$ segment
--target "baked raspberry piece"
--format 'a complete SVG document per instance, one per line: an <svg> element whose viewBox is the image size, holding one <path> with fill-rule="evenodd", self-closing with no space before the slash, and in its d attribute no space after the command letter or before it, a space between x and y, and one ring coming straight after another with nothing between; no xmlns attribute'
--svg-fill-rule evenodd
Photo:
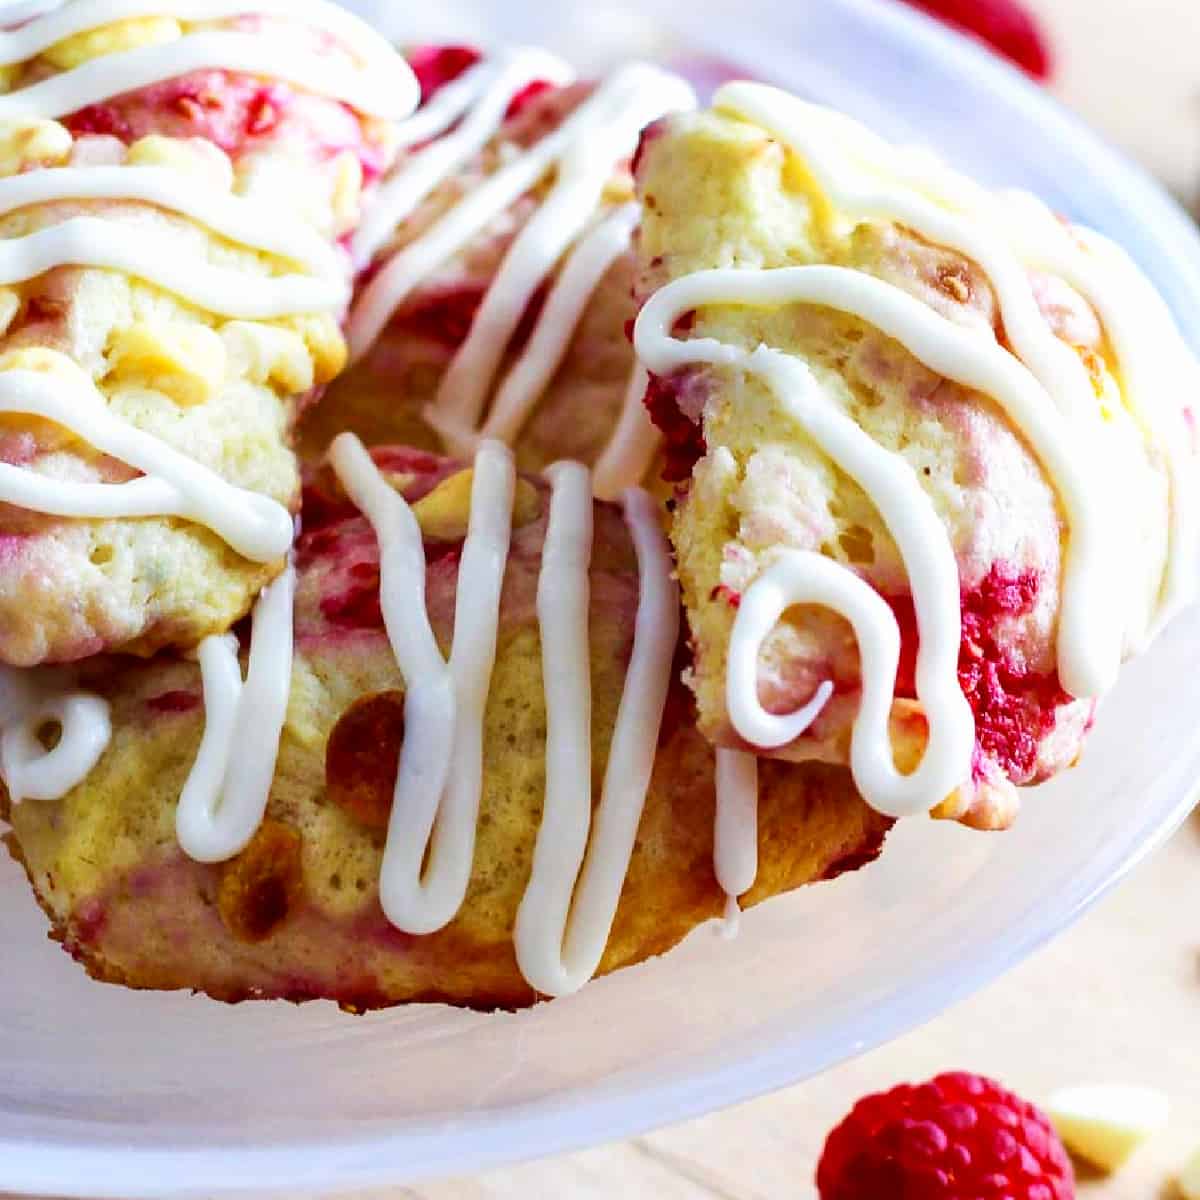
<svg viewBox="0 0 1200 1200"><path fill-rule="evenodd" d="M817 1171L819 1200L981 1200L992 1196L1015 1200L1075 1200L1075 1183L1072 1165L1048 1118L1037 1108L988 1078L964 1072L946 1073L920 1086L906 1085L861 1099L828 1137Z"/></svg>

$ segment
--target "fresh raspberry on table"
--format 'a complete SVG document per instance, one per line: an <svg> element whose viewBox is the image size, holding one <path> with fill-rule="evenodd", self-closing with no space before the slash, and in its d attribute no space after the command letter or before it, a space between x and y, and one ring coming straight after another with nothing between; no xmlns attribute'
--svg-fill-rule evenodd
<svg viewBox="0 0 1200 1200"><path fill-rule="evenodd" d="M829 1135L817 1171L817 1188L821 1200L1075 1200L1075 1181L1071 1163L1049 1120L1039 1109L984 1077L961 1072L944 1074L923 1085L905 1085L860 1100L844 1121Z"/></svg>
<svg viewBox="0 0 1200 1200"><path fill-rule="evenodd" d="M1018 0L906 0L912 5L981 40L1022 68L1036 79L1044 81L1050 78L1054 64L1048 41L1035 16Z"/></svg>

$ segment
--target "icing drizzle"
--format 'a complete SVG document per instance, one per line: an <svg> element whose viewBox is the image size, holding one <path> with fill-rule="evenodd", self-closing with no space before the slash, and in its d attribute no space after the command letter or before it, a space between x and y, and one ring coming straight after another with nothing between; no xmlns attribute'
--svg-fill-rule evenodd
<svg viewBox="0 0 1200 1200"><path fill-rule="evenodd" d="M730 937L737 932L740 914L739 898L753 888L758 872L758 760L753 754L718 748L716 755L714 846L714 868L718 883L727 896L725 931Z"/></svg>
<svg viewBox="0 0 1200 1200"><path fill-rule="evenodd" d="M893 221L978 263L991 280L1013 353L986 332L956 324L891 284L857 271L832 266L704 271L673 281L646 304L635 332L639 355L650 370L663 375L696 363L742 371L762 381L827 455L873 499L900 551L909 574L919 634L915 684L930 730L919 770L905 777L894 768L888 723L900 646L894 613L855 572L819 555L784 550L742 596L731 641L726 704L734 728L751 746L774 750L802 735L832 694L827 683L801 711L780 718L764 712L757 694L758 653L786 609L810 602L844 614L855 630L862 662L863 694L853 733L851 760L858 789L877 810L894 817L930 810L969 777L975 722L956 679L961 628L957 566L953 548L927 494L906 461L881 448L824 393L802 361L764 346L749 351L708 338L677 340L671 332L682 315L709 305L779 306L804 302L856 316L898 342L932 371L995 400L1031 447L1056 489L1069 526L1058 646L1059 674L1068 692L1093 698L1112 686L1126 645L1146 635L1125 629L1111 482L1104 478L1099 406L1077 355L1057 339L1041 314L1029 277L1031 267L1058 273L1094 306L1121 364L1134 411L1167 465L1172 487L1172 545L1156 621L1163 621L1195 590L1189 550L1197 519L1184 448L1188 437L1166 409L1174 390L1154 368L1154 355L1185 379L1197 379L1196 368L1162 303L1128 261L1108 250L1088 255L1072 233L1049 215L1019 222L973 185L923 157L915 163L848 120L761 85L733 84L719 91L716 106L776 134L795 154L814 184L815 219L828 225L843 217Z"/></svg>
<svg viewBox="0 0 1200 1200"><path fill-rule="evenodd" d="M469 528L461 559L453 645L449 664L443 659L428 620L425 599L425 555L420 528L409 506L381 475L359 440L344 433L330 447L330 461L348 495L375 529L380 548L380 604L392 649L406 682L405 729L380 883L381 906L394 925L411 933L431 933L449 922L462 904L469 879L482 786L483 717L495 657L501 590L509 546L516 472L509 451L498 443L483 443L476 457Z"/></svg>
<svg viewBox="0 0 1200 1200"><path fill-rule="evenodd" d="M599 805L593 817L591 800L590 657L588 650L588 567L592 538L592 490L587 470L579 464L559 464L550 469L553 500L538 592L548 730L546 795L531 876L516 919L515 941L518 964L529 983L542 994L561 995L578 990L598 969L613 924L652 773L679 629L679 599L668 550L651 496L637 489L626 493L623 506L638 558L641 585L632 656L618 711Z"/></svg>
<svg viewBox="0 0 1200 1200"><path fill-rule="evenodd" d="M553 495L537 595L543 652L548 727L546 799L529 882L514 930L517 960L529 984L545 995L573 992L596 972L614 919L652 771L678 631L679 607L668 551L652 498L640 491L627 492L623 505L638 559L641 588L631 662L621 699L602 794L593 823L591 799L591 715L588 617L593 495L589 475L581 464L563 463L549 469ZM511 455L501 444L485 440L476 453L469 529L460 566L453 647L447 664L429 627L424 590L425 560L420 528L408 504L390 487L356 437L344 433L333 444L329 458L345 489L376 530L381 552L381 603L388 635L406 684L404 739L380 884L381 904L392 923L409 933L431 933L451 921L463 902L470 875L482 782L483 717L495 654L501 588L508 551L515 478Z"/></svg>
<svg viewBox="0 0 1200 1200"><path fill-rule="evenodd" d="M202 676L206 721L200 748L179 799L176 821L178 844L191 858L208 863L224 861L244 849L261 823L268 801L290 692L293 651L293 611L296 577L292 564L262 592L254 608L248 671L244 682L238 660L238 643L232 635L213 635L201 643L198 653Z"/></svg>
<svg viewBox="0 0 1200 1200"><path fill-rule="evenodd" d="M61 797L88 777L112 738L110 708L106 699L75 689L70 671L59 668L34 673L0 666L0 770L13 806L27 800L53 800ZM46 727L57 728L59 741L49 750L37 736Z"/></svg>
<svg viewBox="0 0 1200 1200"><path fill-rule="evenodd" d="M626 205L595 219L614 168L632 152L642 128L665 113L694 107L695 97L685 82L652 66L634 63L611 76L560 125L468 193L422 235L390 257L360 294L350 315L349 338L353 357L363 357L408 296L521 198L552 176L545 198L513 241L426 415L450 454L471 454L480 437L498 437L511 443L520 433L561 362L588 301L614 262L628 249L639 216L636 205ZM480 63L443 89L402 128L402 141L414 145L436 137L396 171L354 242L355 259L362 265L378 254L400 221L458 169L475 157L502 125L511 102L532 79L568 82L569 68L540 52L517 48ZM657 436L638 413L642 394L631 381L620 431L607 448L600 483L609 499L643 476ZM565 262L524 352L502 380L498 378L505 354L524 313L565 256ZM650 436L650 449L636 442L633 433Z"/></svg>
<svg viewBox="0 0 1200 1200"><path fill-rule="evenodd" d="M257 276L182 257L170 232L80 215L22 237L0 240L0 284L22 283L61 266L102 267L138 276L217 316L252 320L341 310L350 288L338 253L299 219L264 202L228 194L170 167L65 166L0 179L0 214L60 201L131 200L188 218L223 238L301 269L301 273ZM70 36L138 16L170 16L194 22L272 15L309 24L338 42L344 55L304 53L271 37L228 30L189 33L171 42L116 51L0 96L0 119L58 116L204 66L278 78L348 104L364 115L403 118L416 106L420 91L406 62L370 27L328 0L74 0L64 4L23 4L0 11L0 21L27 23L0 32L0 66L25 62ZM111 485L57 480L0 463L0 500L28 510L66 518L177 517L203 524L244 557L264 564L284 558L295 530L290 512L273 499L233 486L213 471L110 413L105 399L83 371L0 370L0 411L48 419L144 474L131 482ZM58 670L19 673L6 668L0 681L0 766L12 798L59 798L86 776L111 736L107 702L70 690L70 679ZM181 809L181 842L208 862L236 851L260 818L274 760L264 761L231 725L242 691L235 653L225 639L208 639L200 652L213 712L198 766ZM285 609L291 646L291 569L258 600L255 625L265 625L242 698L274 720L284 636L276 629ZM60 726L59 742L47 753L35 735L48 722ZM240 769L232 783L213 765L224 760ZM264 678L263 658L275 662L273 694Z"/></svg>
<svg viewBox="0 0 1200 1200"><path fill-rule="evenodd" d="M0 66L28 61L68 37L133 17L172 16L184 22L208 22L243 16L276 16L320 29L358 57L357 64L295 47L270 36L231 30L203 30L160 44L139 46L89 60L79 66L0 97L0 118L12 116L57 118L111 98L202 69L222 69L284 80L304 90L339 100L363 114L388 119L404 119L417 105L420 90L411 71L380 34L342 7L327 0L70 0L14 29L0 33Z"/></svg>

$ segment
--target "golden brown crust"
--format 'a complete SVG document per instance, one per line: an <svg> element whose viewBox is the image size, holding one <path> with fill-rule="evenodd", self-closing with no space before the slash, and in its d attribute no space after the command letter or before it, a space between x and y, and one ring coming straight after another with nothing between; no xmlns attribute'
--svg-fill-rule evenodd
<svg viewBox="0 0 1200 1200"><path fill-rule="evenodd" d="M510 934L533 851L531 843L514 846L510 871L496 871L494 863L478 863L467 908L443 931L417 939L389 927L375 900L349 922L331 921L298 894L288 915L259 937L229 926L226 897L229 878L237 878L241 896L246 881L236 862L225 867L203 866L173 854L154 867L140 867L114 881L112 901L81 904L65 920L48 897L38 896L53 924L52 935L98 980L140 989L190 989L230 1003L267 997L300 1001L327 997L350 1011L366 1011L405 1002L442 1002L482 1010L523 1008L539 999L518 970ZM721 915L726 901L712 869L713 790L711 765L693 730L681 728L664 744L619 909L599 975L666 953L700 923ZM862 805L843 771L818 765L799 768L764 762L760 828L760 874L754 889L742 902L748 908L782 892L862 866L879 855L889 823ZM268 840L289 862L296 834L276 840L277 825L267 823ZM26 866L31 879L45 888L45 876ZM257 862L253 878L275 878ZM20 861L21 843L10 837L9 847Z"/></svg>

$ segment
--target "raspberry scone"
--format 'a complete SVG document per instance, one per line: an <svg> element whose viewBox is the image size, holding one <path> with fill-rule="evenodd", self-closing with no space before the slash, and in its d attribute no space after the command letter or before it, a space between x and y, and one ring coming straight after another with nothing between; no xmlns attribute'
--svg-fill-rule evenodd
<svg viewBox="0 0 1200 1200"><path fill-rule="evenodd" d="M301 439L306 452L318 456L339 431L351 429L371 444L400 443L456 454L469 453L481 436L512 444L521 468L534 470L566 457L595 466L597 493L609 498L646 475L657 441L641 406L646 380L636 367L628 331L634 312L632 243L639 217L629 164L643 126L669 112L693 107L693 94L683 81L649 65L626 66L598 84L575 83L568 65L542 51L515 48L484 59L465 48L419 48L409 56L423 89L424 105L399 131L404 152L351 245L365 275L348 324L354 365L307 418Z"/></svg>
<svg viewBox="0 0 1200 1200"><path fill-rule="evenodd" d="M339 324L350 296L350 262L340 244L358 224L360 192L380 177L392 155L392 120L410 114L418 99L417 83L401 57L349 12L323 0L67 0L0 34L0 553L0 662L16 666L67 662L114 649L145 655L165 646L189 646L230 627L285 564L300 481L288 433L301 408L341 367L346 352Z"/></svg>
<svg viewBox="0 0 1200 1200"><path fill-rule="evenodd" d="M704 734L718 746L851 765L864 798L891 816L932 809L986 828L1010 822L1020 786L1043 781L1077 760L1098 699L1113 683L1122 659L1138 651L1193 592L1196 366L1161 299L1124 254L1096 234L1066 224L1028 194L986 192L922 152L892 148L851 121L761 85L733 84L719 92L713 112L668 118L646 135L637 184L644 208L637 349L654 376L646 403L666 435L672 476L680 483L672 526L695 660L690 675Z"/></svg>
<svg viewBox="0 0 1200 1200"><path fill-rule="evenodd" d="M97 977L143 988L194 988L226 1001L257 997L328 998L354 1010L429 999L481 1007L516 1006L573 990L592 976L661 953L725 904L713 865L715 765L675 666L680 618L666 542L646 493L630 492L622 507L593 502L586 468L561 464L545 479L519 476L505 447L485 441L471 469L407 448L367 451L345 434L310 480L297 552L293 654L290 572L263 594L245 644L208 642L198 664L165 655L149 662L96 660L81 667L80 683L111 708L111 739L84 783L58 800L6 803L11 849L24 864L57 939ZM844 767L764 763L757 836L758 876L746 903L859 866L876 856L890 822L861 802ZM5 762L34 784L70 746L40 747L32 730L5 746Z"/></svg>

